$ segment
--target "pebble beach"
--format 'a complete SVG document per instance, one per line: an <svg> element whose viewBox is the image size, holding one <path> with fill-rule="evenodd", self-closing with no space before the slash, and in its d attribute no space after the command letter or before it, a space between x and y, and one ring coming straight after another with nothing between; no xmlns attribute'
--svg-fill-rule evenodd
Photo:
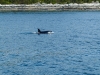
<svg viewBox="0 0 100 75"><path fill-rule="evenodd" d="M3 4L5 5L0 4L0 11L67 11L80 10L94 10L92 11L96 10L100 10L100 3L98 2L96 3L87 3L79 4L75 3L65 4L49 4L41 3L43 4L39 3L33 4L27 4L29 5L25 4Z"/></svg>

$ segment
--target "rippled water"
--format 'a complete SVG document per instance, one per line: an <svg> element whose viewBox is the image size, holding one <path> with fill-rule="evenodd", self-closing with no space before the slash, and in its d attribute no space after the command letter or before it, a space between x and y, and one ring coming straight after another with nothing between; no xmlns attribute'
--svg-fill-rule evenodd
<svg viewBox="0 0 100 75"><path fill-rule="evenodd" d="M100 12L80 12L76 11L78 12L5 12L1 12L0 15L0 75L100 75ZM37 32L37 28L39 28L42 30L51 30L55 33L53 34L43 34L37 35L39 34L33 34L33 32Z"/></svg>

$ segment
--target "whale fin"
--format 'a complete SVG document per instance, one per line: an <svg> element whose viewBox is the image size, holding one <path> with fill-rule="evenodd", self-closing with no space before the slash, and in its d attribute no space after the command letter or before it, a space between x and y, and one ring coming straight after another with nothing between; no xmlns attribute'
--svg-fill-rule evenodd
<svg viewBox="0 0 100 75"><path fill-rule="evenodd" d="M41 32L39 28L38 31L39 34Z"/></svg>

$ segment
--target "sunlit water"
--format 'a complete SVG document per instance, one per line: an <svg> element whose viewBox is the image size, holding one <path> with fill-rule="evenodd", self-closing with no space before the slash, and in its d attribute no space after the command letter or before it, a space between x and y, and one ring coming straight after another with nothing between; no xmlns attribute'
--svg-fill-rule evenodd
<svg viewBox="0 0 100 75"><path fill-rule="evenodd" d="M1 12L0 15L0 75L100 75L100 12L5 12ZM39 34L34 34L34 32L37 32L37 28L39 28L42 30L51 30L55 33L51 34L43 34L37 35Z"/></svg>

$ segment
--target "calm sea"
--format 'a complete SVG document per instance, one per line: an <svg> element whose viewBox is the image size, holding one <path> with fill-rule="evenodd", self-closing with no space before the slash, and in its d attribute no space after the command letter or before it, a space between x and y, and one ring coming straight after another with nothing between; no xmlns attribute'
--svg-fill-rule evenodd
<svg viewBox="0 0 100 75"><path fill-rule="evenodd" d="M84 12L75 11L73 12L0 12L0 75L100 75L100 12L86 12L88 11ZM34 32L37 32L37 28L39 28L42 30L51 30L55 33L51 34L43 34L37 35L39 34L34 34Z"/></svg>

